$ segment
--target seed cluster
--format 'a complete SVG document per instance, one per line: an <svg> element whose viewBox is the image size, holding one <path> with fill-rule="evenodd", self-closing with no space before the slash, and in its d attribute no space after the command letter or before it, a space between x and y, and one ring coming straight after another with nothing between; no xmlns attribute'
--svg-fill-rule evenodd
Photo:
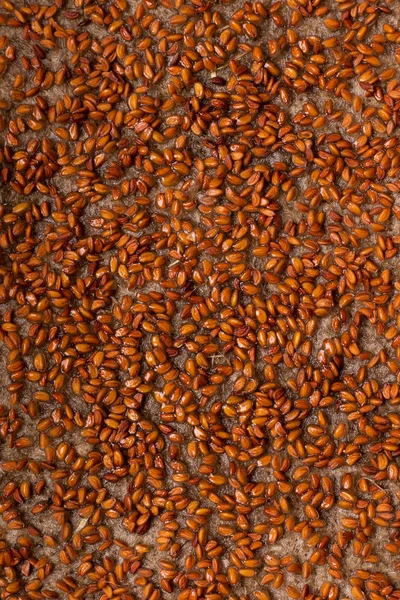
<svg viewBox="0 0 400 600"><path fill-rule="evenodd" d="M45 0L41 2L1 0L0 17L0 335L3 376L0 409L0 600L139 600L400 599L400 284L398 251L400 244L400 65L399 0Z"/></svg>

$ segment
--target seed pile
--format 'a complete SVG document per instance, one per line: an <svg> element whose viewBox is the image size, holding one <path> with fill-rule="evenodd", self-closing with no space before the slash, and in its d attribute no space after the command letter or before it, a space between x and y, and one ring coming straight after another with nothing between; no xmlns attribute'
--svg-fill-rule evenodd
<svg viewBox="0 0 400 600"><path fill-rule="evenodd" d="M398 251L400 244L400 56L399 1L307 0L250 1L236 0L45 0L41 3L2 0L0 12L0 334L3 375L0 408L0 599L139 600L400 599L400 284Z"/></svg>

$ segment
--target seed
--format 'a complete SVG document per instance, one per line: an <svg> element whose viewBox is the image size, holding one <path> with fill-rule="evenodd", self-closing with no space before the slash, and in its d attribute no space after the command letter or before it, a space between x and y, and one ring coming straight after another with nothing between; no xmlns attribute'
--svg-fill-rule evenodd
<svg viewBox="0 0 400 600"><path fill-rule="evenodd" d="M42 6L4 1L0 13L0 71L2 75L0 170L3 199L0 209L0 338L4 367L4 397L0 407L3 481L0 494L2 587L6 596L56 597L55 587L72 599L87 597L159 600L171 595L182 600L231 598L266 600L281 588L289 598L339 599L350 584L354 599L399 597L396 575L383 554L399 554L397 501L399 420L399 283L397 275L399 166L398 114L399 86L389 55L400 61L399 34L392 22L393 3L343 5L343 20L317 2L260 3L136 2L132 8L125 0L84 4ZM291 552L299 537L311 550L304 560ZM305 33L300 23L307 17L318 23L314 33ZM325 572L324 584L315 589L314 569ZM352 555L364 560L364 569L356 569ZM22 27L24 45L13 40ZM75 564L73 577L61 572Z"/></svg>

